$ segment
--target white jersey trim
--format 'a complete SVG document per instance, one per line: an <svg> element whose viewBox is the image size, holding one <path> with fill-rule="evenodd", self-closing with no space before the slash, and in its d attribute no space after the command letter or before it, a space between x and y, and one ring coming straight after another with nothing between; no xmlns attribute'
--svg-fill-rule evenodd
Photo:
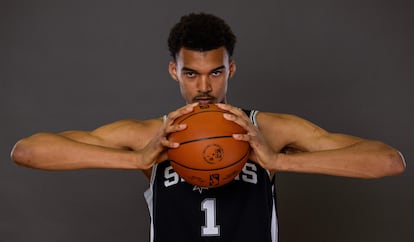
<svg viewBox="0 0 414 242"><path fill-rule="evenodd" d="M258 127L258 123L257 122L256 117L259 112L260 111L255 110L251 110L250 115L249 117L253 124L257 127Z"/></svg>
<svg viewBox="0 0 414 242"><path fill-rule="evenodd" d="M154 228L153 205L153 187L155 179L157 168L157 164L155 164L152 169L152 173L151 175L149 188L144 192L144 196L149 210L150 216L150 222L151 220L150 229L150 242L153 242L154 240Z"/></svg>
<svg viewBox="0 0 414 242"><path fill-rule="evenodd" d="M271 231L272 241L274 242L278 242L278 226L276 210L276 205L275 196L273 196L273 205L272 212ZM258 127L258 125L256 117L259 112L258 110L251 110L249 118L256 127ZM275 184L272 185L272 190L273 194L276 194L274 190L275 188ZM270 171L266 169L267 172L270 177Z"/></svg>
<svg viewBox="0 0 414 242"><path fill-rule="evenodd" d="M275 190L275 184L272 185L273 195L273 205L272 212L271 227L271 231L272 241L274 242L278 242L278 224L276 211L276 207L275 194L276 194L274 190Z"/></svg>

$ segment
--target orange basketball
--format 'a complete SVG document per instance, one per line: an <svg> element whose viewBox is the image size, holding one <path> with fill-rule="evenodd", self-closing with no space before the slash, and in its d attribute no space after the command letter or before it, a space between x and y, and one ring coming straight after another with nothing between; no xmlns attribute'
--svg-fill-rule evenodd
<svg viewBox="0 0 414 242"><path fill-rule="evenodd" d="M195 107L193 112L182 116L176 119L174 123L179 124L183 123L187 124L187 128L182 131L171 133L168 140L180 143L179 148L172 148L168 150L168 155L174 170L188 183L201 187L209 187L209 188L221 186L231 181L238 175L248 159L250 148L248 142L234 140L232 134L247 132L241 126L231 121L226 120L223 115L226 111L213 104L199 105Z"/></svg>

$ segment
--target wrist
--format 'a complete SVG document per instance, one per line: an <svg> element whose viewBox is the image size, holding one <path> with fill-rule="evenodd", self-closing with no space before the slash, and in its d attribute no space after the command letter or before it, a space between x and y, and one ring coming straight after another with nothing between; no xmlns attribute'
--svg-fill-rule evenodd
<svg viewBox="0 0 414 242"><path fill-rule="evenodd" d="M273 164L273 166L271 170L276 171L284 171L285 167L283 165L286 158L286 154L282 153L275 153L272 164Z"/></svg>
<svg viewBox="0 0 414 242"><path fill-rule="evenodd" d="M145 170L149 168L146 165L145 167L144 156L142 153L143 152L133 151L133 158L132 165L133 163L133 168L139 170Z"/></svg>
<svg viewBox="0 0 414 242"><path fill-rule="evenodd" d="M258 162L263 168L268 170L271 171L281 171L282 169L282 167L283 153L278 153L276 152L271 155L267 156L267 159L265 160L257 160L257 164Z"/></svg>

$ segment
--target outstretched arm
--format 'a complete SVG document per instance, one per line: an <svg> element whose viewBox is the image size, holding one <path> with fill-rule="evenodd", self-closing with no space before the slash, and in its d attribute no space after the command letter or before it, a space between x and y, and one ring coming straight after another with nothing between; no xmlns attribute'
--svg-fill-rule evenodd
<svg viewBox="0 0 414 242"><path fill-rule="evenodd" d="M320 142L324 144L320 149L294 153L281 153L277 154L277 158L273 164L272 169L279 171L289 171L311 173L316 173L340 176L363 178L376 178L398 174L404 171L405 167L405 163L402 157L398 151L382 142L363 139L358 138L342 134L325 133L309 142Z"/></svg>
<svg viewBox="0 0 414 242"><path fill-rule="evenodd" d="M132 169L148 170L156 163L165 160L167 156L166 152L167 148L175 147L179 144L167 141L166 137L169 133L179 131L186 128L185 125L173 125L173 121L178 117L184 114L192 111L194 105L188 105L170 113L164 122L161 118L143 121L129 120L118 121L101 127L93 131L68 131L56 134L52 133L39 133L27 138L18 141L11 152L11 156L14 161L21 165L33 168L51 170L67 170L93 168Z"/></svg>
<svg viewBox="0 0 414 242"><path fill-rule="evenodd" d="M258 127L254 126L242 111L229 105L221 105L221 107L231 112L234 115L225 115L227 119L234 121L246 129L247 134L236 134L235 138L249 142L253 150L251 158L265 168L269 170L278 172L283 171L324 174L331 175L364 178L373 178L398 174L404 171L405 163L399 152L395 149L379 141L369 140L349 135L330 133L315 125L298 117L291 115L268 113L259 113L257 117Z"/></svg>
<svg viewBox="0 0 414 242"><path fill-rule="evenodd" d="M52 133L39 133L21 140L17 142L12 151L11 156L14 161L21 165L33 168L51 170L67 170L91 168L139 169L144 169L143 165L140 161L140 153L136 151L139 150L145 145L145 137L153 134L161 124L160 120L141 121L123 120L99 128L93 131L68 131L56 134ZM131 141L133 133L138 134L135 143Z"/></svg>

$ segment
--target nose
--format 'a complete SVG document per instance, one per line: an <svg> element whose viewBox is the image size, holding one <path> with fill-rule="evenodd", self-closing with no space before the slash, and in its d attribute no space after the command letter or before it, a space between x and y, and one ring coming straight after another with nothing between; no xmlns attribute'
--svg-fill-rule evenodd
<svg viewBox="0 0 414 242"><path fill-rule="evenodd" d="M210 80L208 76L203 76L205 75L201 76L198 82L198 88L199 92L206 93L210 92L212 89Z"/></svg>

